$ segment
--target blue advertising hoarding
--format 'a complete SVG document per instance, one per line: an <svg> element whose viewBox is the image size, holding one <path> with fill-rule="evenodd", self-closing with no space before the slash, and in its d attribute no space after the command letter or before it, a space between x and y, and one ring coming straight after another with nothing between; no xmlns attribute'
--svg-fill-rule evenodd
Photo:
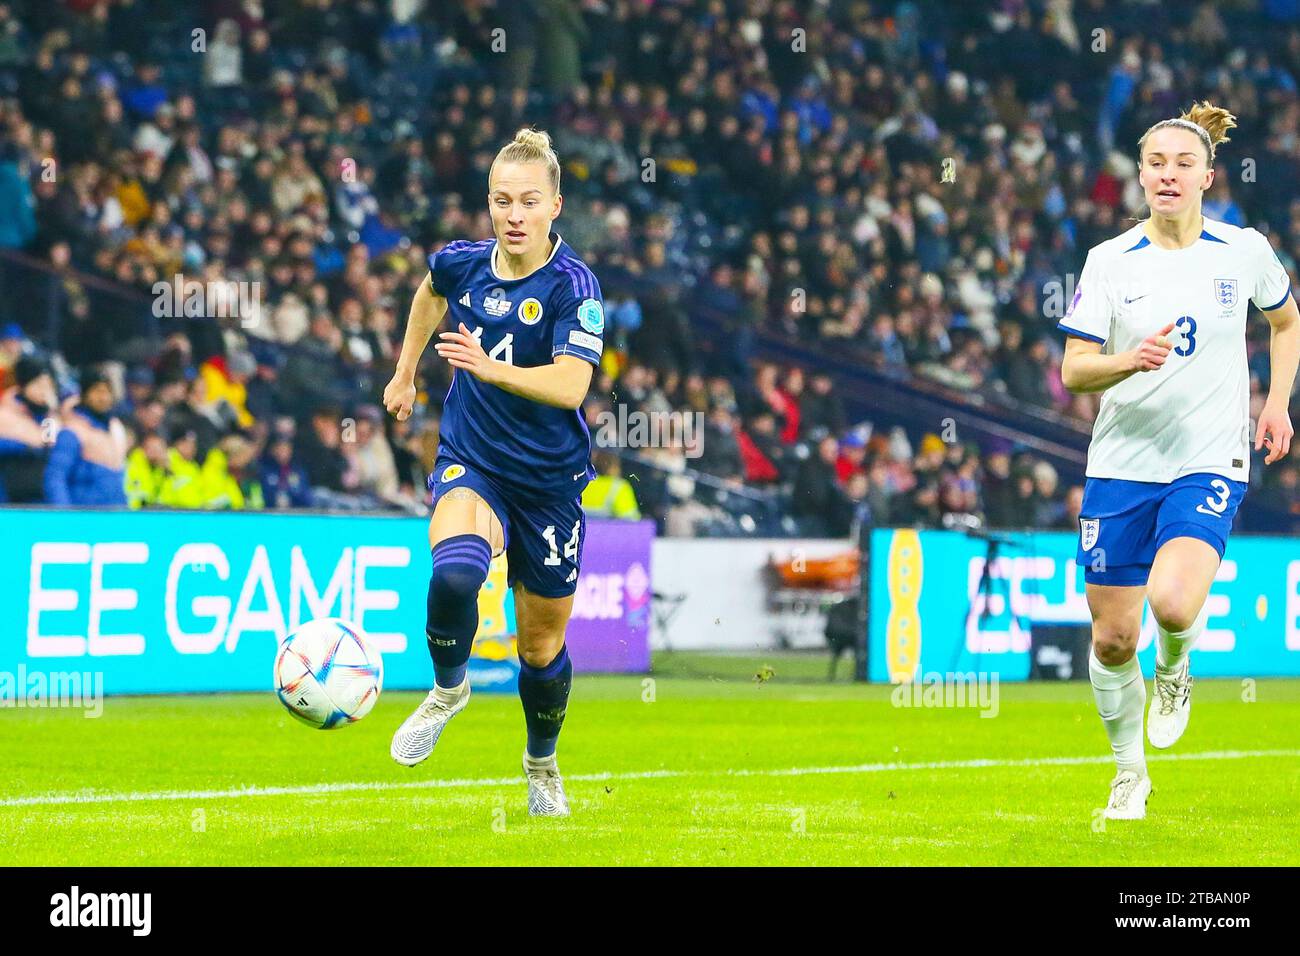
<svg viewBox="0 0 1300 956"><path fill-rule="evenodd" d="M868 642L868 679L879 682L911 681L924 674L980 671L998 674L1002 680L1026 680L1030 671L1030 638L1035 625L1090 624L1082 567L1075 564L1077 536L1068 532L1008 532L990 564L987 541L957 532L878 529L871 531ZM1197 676L1251 677L1300 675L1300 538L1238 535L1231 537L1209 596L1209 620L1193 654L1193 671ZM1155 622L1146 606L1137 650L1145 673L1153 673Z"/></svg>
<svg viewBox="0 0 1300 956"><path fill-rule="evenodd" d="M433 677L423 633L429 568L426 520L415 518L267 513L131 512L0 509L0 565L6 569L4 591L11 611L0 622L0 673L90 671L102 674L105 693L135 693L270 690L272 664L279 642L301 622L336 615L356 623L384 655L386 688L428 689ZM576 671L645 671L648 667L649 573L653 523L588 521L582 571L567 639ZM505 583L505 557L496 560L480 597L480 625L470 671L476 689L511 688L517 676L512 595Z"/></svg>

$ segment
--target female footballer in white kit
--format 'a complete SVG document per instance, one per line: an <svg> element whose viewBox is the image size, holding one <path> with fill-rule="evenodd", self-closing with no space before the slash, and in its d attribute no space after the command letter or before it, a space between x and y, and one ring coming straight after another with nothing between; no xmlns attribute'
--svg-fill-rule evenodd
<svg viewBox="0 0 1300 956"><path fill-rule="evenodd" d="M1070 308L1058 327L1068 334L1061 375L1070 392L1104 392L1089 448L1077 560L1085 569L1086 592L1093 623L1089 672L1098 709L1118 765L1104 816L1113 819L1143 819L1150 790L1142 737L1146 692L1136 652L1145 599L1157 624L1156 671L1146 734L1156 748L1169 748L1182 734L1190 713L1189 652L1206 625L1206 599L1246 487L1251 453L1246 327L1250 301L1262 311L1271 325L1270 391L1254 432L1254 450L1267 446L1266 465L1287 456L1293 431L1287 410L1300 356L1300 312L1291 294L1289 277L1263 234L1204 218L1201 199L1214 180L1215 147L1237 123L1228 111L1200 102L1181 117L1158 122L1139 140L1140 176L1151 218L1090 250Z"/></svg>

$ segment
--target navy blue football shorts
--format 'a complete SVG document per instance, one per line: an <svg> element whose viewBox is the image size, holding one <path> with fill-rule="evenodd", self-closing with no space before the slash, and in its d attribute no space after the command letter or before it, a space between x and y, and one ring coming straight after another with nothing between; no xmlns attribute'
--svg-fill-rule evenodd
<svg viewBox="0 0 1300 956"><path fill-rule="evenodd" d="M507 579L509 587L519 580L530 593L549 598L565 597L575 594L585 536L585 513L578 498L549 504L524 503L509 495L482 471L455 458L440 453L428 481L435 507L439 496L455 488L464 487L472 489L493 509L502 524L508 568Z"/></svg>
<svg viewBox="0 0 1300 956"><path fill-rule="evenodd" d="M1247 489L1247 484L1210 473L1192 473L1167 484L1108 478L1086 478L1080 518L1080 537L1076 560L1084 569L1087 583L1117 586L1145 586L1156 553L1168 541L1176 537L1193 537L1209 543L1222 558L1233 520Z"/></svg>

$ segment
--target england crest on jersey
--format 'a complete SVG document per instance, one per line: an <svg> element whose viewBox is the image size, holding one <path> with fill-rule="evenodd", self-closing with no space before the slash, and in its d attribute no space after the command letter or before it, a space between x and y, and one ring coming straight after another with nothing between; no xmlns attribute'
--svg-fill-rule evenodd
<svg viewBox="0 0 1300 956"><path fill-rule="evenodd" d="M1216 300L1227 309L1237 305L1237 279L1214 279Z"/></svg>
<svg viewBox="0 0 1300 956"><path fill-rule="evenodd" d="M1081 546L1084 551L1088 551L1096 544L1099 533L1099 519L1080 518L1081 538Z"/></svg>

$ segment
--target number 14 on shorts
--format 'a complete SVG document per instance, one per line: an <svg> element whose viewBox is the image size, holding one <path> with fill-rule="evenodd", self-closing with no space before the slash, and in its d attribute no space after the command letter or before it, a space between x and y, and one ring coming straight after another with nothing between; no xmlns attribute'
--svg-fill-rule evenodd
<svg viewBox="0 0 1300 956"><path fill-rule="evenodd" d="M544 561L544 565L551 566L562 564L557 543L555 525L548 525L542 533L549 546L549 554ZM570 538L564 547L564 558L577 562L581 521L575 521Z"/></svg>

